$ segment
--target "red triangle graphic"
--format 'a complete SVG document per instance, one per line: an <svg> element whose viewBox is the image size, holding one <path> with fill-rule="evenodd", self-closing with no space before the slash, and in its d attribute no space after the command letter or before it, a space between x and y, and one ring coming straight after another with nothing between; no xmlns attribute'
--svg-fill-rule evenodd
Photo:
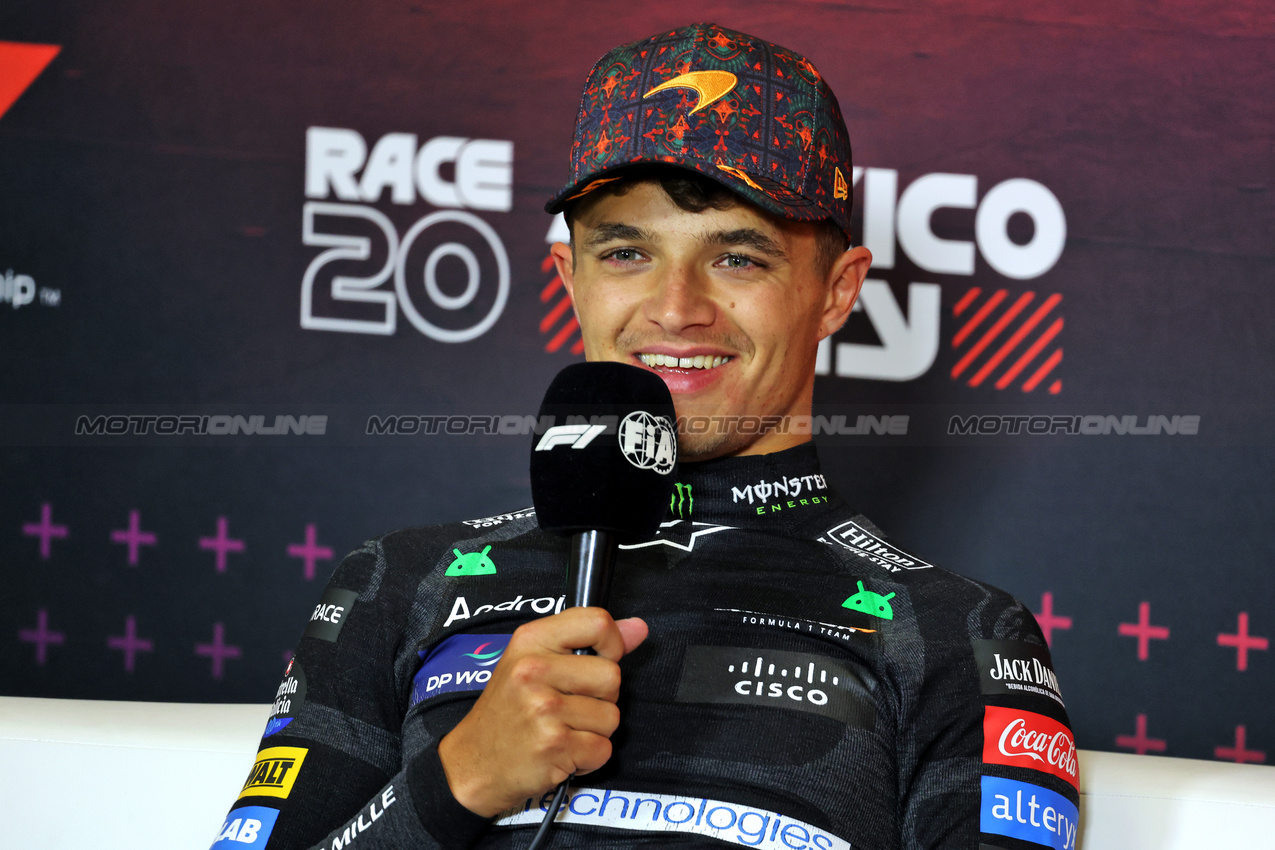
<svg viewBox="0 0 1275 850"><path fill-rule="evenodd" d="M61 46L0 41L0 118L4 114L61 50Z"/></svg>

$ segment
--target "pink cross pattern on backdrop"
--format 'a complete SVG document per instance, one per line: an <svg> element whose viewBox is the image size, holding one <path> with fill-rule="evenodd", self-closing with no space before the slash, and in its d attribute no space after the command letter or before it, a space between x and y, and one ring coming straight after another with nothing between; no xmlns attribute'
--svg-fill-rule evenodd
<svg viewBox="0 0 1275 850"><path fill-rule="evenodd" d="M44 666L47 659L47 646L52 645L62 645L66 639L64 633L52 631L48 627L48 614L46 609L40 608L37 613L37 628L33 630L26 629L18 631L19 641L37 644L35 659L38 666Z"/></svg>
<svg viewBox="0 0 1275 850"><path fill-rule="evenodd" d="M1135 721L1135 732L1134 736L1124 735L1117 735L1115 739L1115 746L1126 749L1133 749L1136 754L1143 755L1149 752L1164 752L1166 748L1166 741L1162 739L1155 739L1147 737L1147 714L1137 714Z"/></svg>
<svg viewBox="0 0 1275 850"><path fill-rule="evenodd" d="M217 529L215 537L200 537L198 543L200 549L216 551L216 571L223 574L226 570L227 552L242 553L246 547L242 540L230 538L228 534L228 521L226 517L218 516L216 524Z"/></svg>
<svg viewBox="0 0 1275 850"><path fill-rule="evenodd" d="M42 560L49 560L51 556L51 539L56 538L63 539L68 536L68 528L64 525L56 525L52 523L52 512L51 503L45 503L41 504L41 518L39 523L24 523L21 530L25 536L40 537L40 555Z"/></svg>
<svg viewBox="0 0 1275 850"><path fill-rule="evenodd" d="M134 669L135 657L136 652L153 652L153 644L151 640L138 638L136 631L136 618L132 615L128 615L125 622L125 634L121 636L108 636L106 645L110 648L120 650L124 652L124 668L126 672L132 673Z"/></svg>
<svg viewBox="0 0 1275 850"><path fill-rule="evenodd" d="M242 652L238 646L224 644L224 627L221 622L214 623L212 644L196 644L195 655L212 658L212 677L218 680L222 679L225 659L238 658L242 656Z"/></svg>
<svg viewBox="0 0 1275 850"><path fill-rule="evenodd" d="M1139 623L1119 623L1118 634L1122 636L1138 637L1138 661L1146 661L1148 657L1149 640L1154 639L1165 640L1169 639L1170 631L1168 627L1150 625L1150 602L1143 601L1139 603Z"/></svg>
<svg viewBox="0 0 1275 850"><path fill-rule="evenodd" d="M1231 761L1241 764L1248 762L1257 764L1264 763L1266 758L1266 752L1246 749L1246 725L1240 724L1235 727L1235 738L1233 747L1217 746L1214 750L1214 755L1216 759Z"/></svg>
<svg viewBox="0 0 1275 850"><path fill-rule="evenodd" d="M1264 651L1269 649L1269 639L1265 637L1249 636L1249 617L1248 612L1240 612L1238 616L1238 625L1236 634L1219 633L1217 637L1217 645L1236 648L1237 652L1237 671L1245 671L1248 666L1248 651L1251 649Z"/></svg>
<svg viewBox="0 0 1275 850"><path fill-rule="evenodd" d="M287 548L287 554L292 557L303 558L305 563L304 574L307 581L315 579L316 560L331 560L333 556L333 551L330 547L317 545L317 535L315 523L306 524L305 544L289 544Z"/></svg>
<svg viewBox="0 0 1275 850"><path fill-rule="evenodd" d="M1042 593L1040 613L1033 613L1044 635L1048 645L1052 646L1052 633L1053 629L1068 630L1072 627L1073 622L1071 617L1053 614L1053 596L1052 592L1047 591Z"/></svg>
<svg viewBox="0 0 1275 850"><path fill-rule="evenodd" d="M110 538L113 542L127 544L129 549L128 564L135 567L139 561L139 547L143 545L156 546L158 537L152 532L144 532L140 530L140 512L134 509L129 511L129 529L112 530Z"/></svg>

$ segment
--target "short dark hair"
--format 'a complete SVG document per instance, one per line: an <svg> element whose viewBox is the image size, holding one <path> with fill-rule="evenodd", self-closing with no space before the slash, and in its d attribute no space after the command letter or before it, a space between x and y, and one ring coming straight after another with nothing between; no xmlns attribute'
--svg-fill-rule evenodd
<svg viewBox="0 0 1275 850"><path fill-rule="evenodd" d="M672 201L680 208L688 212L699 213L709 209L726 210L741 202L747 202L722 184L694 171L661 164L644 164L625 169L617 179L599 186L591 195L624 195L640 182L657 182ZM839 256L848 249L850 243L841 229L831 218L816 222L817 267L825 278ZM581 201L577 200L564 207L563 216L570 230L575 213ZM574 238L571 245L574 252Z"/></svg>

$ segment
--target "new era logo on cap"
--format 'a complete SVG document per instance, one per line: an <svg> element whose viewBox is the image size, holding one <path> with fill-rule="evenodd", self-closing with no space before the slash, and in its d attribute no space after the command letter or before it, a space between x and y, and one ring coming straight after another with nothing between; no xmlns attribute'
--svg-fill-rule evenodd
<svg viewBox="0 0 1275 850"><path fill-rule="evenodd" d="M849 138L835 95L809 60L778 45L710 23L703 22L612 49L597 63L586 82L571 151L571 180L545 207L555 213L572 201L616 178L610 172L641 163L663 163L696 171L722 183L752 203L780 217L798 221L832 220L849 236L850 198L846 176L852 168Z"/></svg>

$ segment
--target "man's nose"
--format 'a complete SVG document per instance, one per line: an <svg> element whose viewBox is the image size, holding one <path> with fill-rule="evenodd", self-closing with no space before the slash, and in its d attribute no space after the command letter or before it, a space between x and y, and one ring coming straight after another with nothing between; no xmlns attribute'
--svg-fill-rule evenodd
<svg viewBox="0 0 1275 850"><path fill-rule="evenodd" d="M690 327L712 325L716 316L717 308L709 289L710 284L704 275L691 268L676 266L668 268L655 284L644 305L647 318L660 326L665 332L676 334Z"/></svg>

